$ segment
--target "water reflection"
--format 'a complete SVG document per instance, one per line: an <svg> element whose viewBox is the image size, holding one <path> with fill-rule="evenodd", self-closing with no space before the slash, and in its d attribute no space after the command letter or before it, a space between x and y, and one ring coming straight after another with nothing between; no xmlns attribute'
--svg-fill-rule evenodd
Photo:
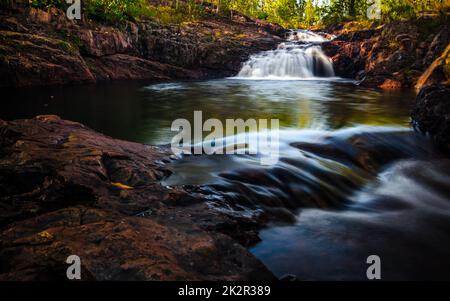
<svg viewBox="0 0 450 301"><path fill-rule="evenodd" d="M336 129L357 124L380 125L400 125L407 126L409 122L409 107L414 95L403 92L394 92L390 93L359 88L350 82L342 80L288 81L254 81L227 79L210 81L149 84L141 82L129 82L104 85L42 88L0 91L4 100L0 114L0 118L7 119L28 118L40 114L57 114L63 118L81 122L96 130L113 137L145 143L159 144L168 143L174 135L170 130L171 122L178 118L185 118L193 122L193 111L202 109L204 119L217 118L224 122L228 118L280 119L280 126L286 128L295 128Z"/></svg>

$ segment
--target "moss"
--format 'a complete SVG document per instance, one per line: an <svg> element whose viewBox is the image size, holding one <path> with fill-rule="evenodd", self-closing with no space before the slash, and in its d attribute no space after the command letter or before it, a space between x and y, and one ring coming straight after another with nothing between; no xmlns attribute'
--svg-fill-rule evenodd
<svg viewBox="0 0 450 301"><path fill-rule="evenodd" d="M104 21L112 23L122 23L125 21L137 21L145 19L148 19L156 21L162 24L181 24L184 22L198 20L202 19L205 13L205 7L190 1L185 3L181 2L175 7L168 5L152 5L146 0L126 0L119 2L110 2L99 0L85 0L84 9L88 17L95 20Z"/></svg>
<svg viewBox="0 0 450 301"><path fill-rule="evenodd" d="M388 39L387 45L389 48L389 49L393 50L397 50L400 46L400 45L398 41L394 39L390 39L389 41Z"/></svg>
<svg viewBox="0 0 450 301"><path fill-rule="evenodd" d="M59 47L65 51L72 53L77 53L82 46L83 45L82 41L79 36L75 35L68 31L64 30L59 30L51 32L50 31L49 35L55 38L62 40Z"/></svg>
<svg viewBox="0 0 450 301"><path fill-rule="evenodd" d="M52 47L56 47L62 50L67 53L74 54L78 53L81 45L81 40L76 36L53 32L48 34L50 36L32 35L23 35L11 32L2 32L0 35L0 43L4 46L10 48L9 52L13 51L18 52L32 51L36 47L41 47L38 45L46 45Z"/></svg>
<svg viewBox="0 0 450 301"><path fill-rule="evenodd" d="M66 6L66 1L64 0L29 0L29 4L31 7L43 9L48 9L53 7L60 8L65 8Z"/></svg>
<svg viewBox="0 0 450 301"><path fill-rule="evenodd" d="M71 43L64 41L60 41L59 45L58 43L59 48L68 53L75 54L78 52L78 48L74 47Z"/></svg>

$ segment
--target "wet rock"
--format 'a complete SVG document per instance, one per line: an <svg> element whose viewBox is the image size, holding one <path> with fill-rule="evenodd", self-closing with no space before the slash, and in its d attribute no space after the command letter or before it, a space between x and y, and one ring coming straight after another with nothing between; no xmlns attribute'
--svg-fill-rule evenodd
<svg viewBox="0 0 450 301"><path fill-rule="evenodd" d="M444 150L445 152L450 153L450 87L447 85L434 85L430 86L427 86L421 90L417 97L412 116L415 127L422 132L429 134L440 148Z"/></svg>
<svg viewBox="0 0 450 301"><path fill-rule="evenodd" d="M285 274L287 275L283 275L280 279L280 281L292 282L299 281L298 277L296 275L290 274Z"/></svg>
<svg viewBox="0 0 450 301"><path fill-rule="evenodd" d="M78 123L62 120L56 116L39 116L33 119L12 121L0 121L0 280L66 280L66 257L75 254L81 257L83 280L272 280L272 274L240 244L235 239L242 241L253 240L245 231L238 233L227 233L220 229L239 229L240 222L208 206L201 195L195 195L179 187L167 188L160 185L160 180L171 172L161 161L169 155L169 150L113 139L97 133Z"/></svg>
<svg viewBox="0 0 450 301"><path fill-rule="evenodd" d="M368 45L365 43L363 48L359 43L336 40L335 41L327 42L321 45L326 55L332 58L334 68L336 75L347 78L355 78L359 71L364 70L365 61L364 58L361 54L362 51L363 53Z"/></svg>
<svg viewBox="0 0 450 301"><path fill-rule="evenodd" d="M397 89L403 88L402 87L402 83L400 80L386 79L379 87L386 90Z"/></svg>

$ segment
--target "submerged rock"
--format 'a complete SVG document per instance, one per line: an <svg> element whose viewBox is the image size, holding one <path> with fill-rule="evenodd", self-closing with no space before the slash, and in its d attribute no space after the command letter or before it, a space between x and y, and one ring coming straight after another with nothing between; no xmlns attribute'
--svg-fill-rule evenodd
<svg viewBox="0 0 450 301"><path fill-rule="evenodd" d="M210 209L202 198L181 188L169 188L161 185L160 180L171 172L160 161L170 154L168 150L114 139L101 135L78 123L62 120L56 116L39 116L33 119L0 122L0 280L66 280L67 256L77 255L81 258L82 280L272 280L272 274L241 245L230 236L240 240L249 239L247 234L233 230L239 228L239 222L215 210Z"/></svg>

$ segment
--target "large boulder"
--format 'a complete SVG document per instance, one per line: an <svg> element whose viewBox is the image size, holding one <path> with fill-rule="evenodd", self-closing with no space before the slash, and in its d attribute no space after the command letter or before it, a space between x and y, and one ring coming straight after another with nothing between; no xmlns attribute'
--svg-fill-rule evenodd
<svg viewBox="0 0 450 301"><path fill-rule="evenodd" d="M433 85L424 87L420 92L417 97L412 116L415 128L431 136L438 146L446 152L450 153L450 87L447 85Z"/></svg>

